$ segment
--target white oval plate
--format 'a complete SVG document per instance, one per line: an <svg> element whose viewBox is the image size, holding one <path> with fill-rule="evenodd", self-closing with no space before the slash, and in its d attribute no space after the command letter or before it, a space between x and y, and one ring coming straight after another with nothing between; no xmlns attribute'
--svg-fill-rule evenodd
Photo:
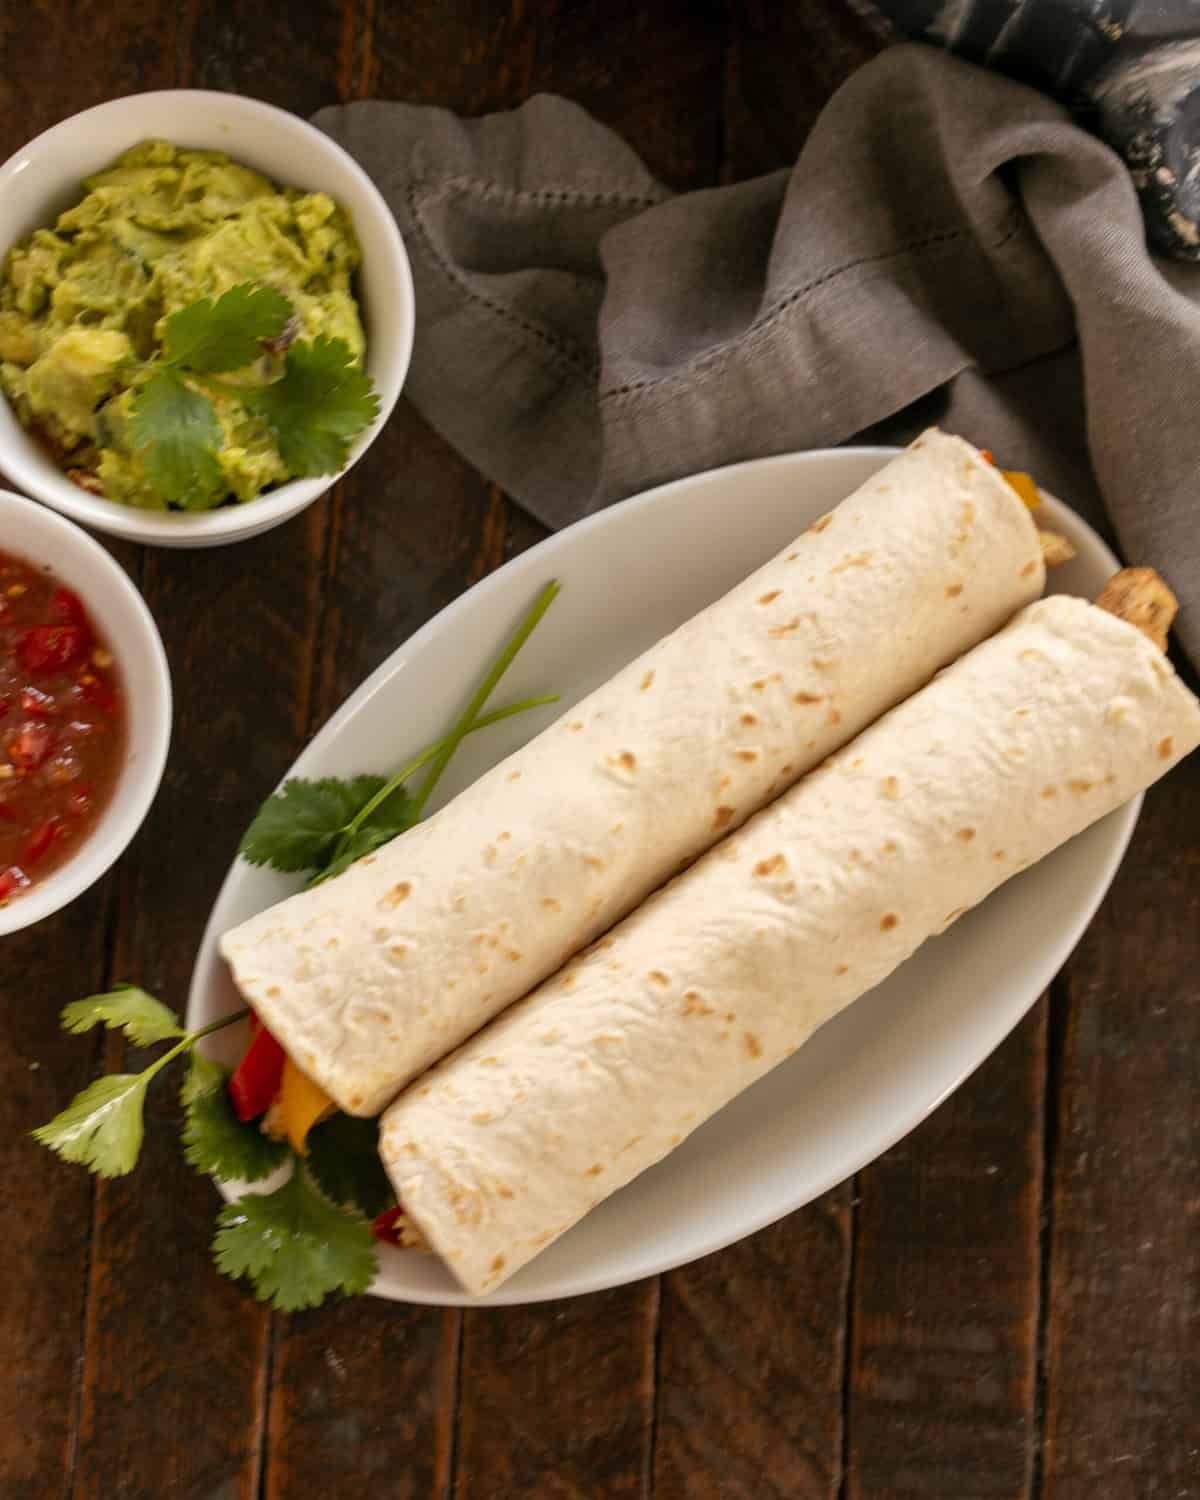
<svg viewBox="0 0 1200 1500"><path fill-rule="evenodd" d="M762 1228L847 1178L910 1131L978 1066L1018 1022L1070 954L1113 878L1136 821L1138 798L1008 884L825 1027L791 1058L688 1138L672 1155L607 1201L500 1290L482 1299L467 1297L436 1258L383 1247L374 1293L384 1298L439 1305L516 1304L585 1293L633 1281L695 1259ZM546 540L477 584L419 631L364 682L301 754L289 774L311 777L385 771L446 730L482 671L547 579L559 578L563 591L504 681L496 702L557 690L563 701L471 737L439 787L444 802L672 628L725 592L881 467L895 450L858 448L778 456L682 479L616 505ZM200 1026L240 1004L216 949L217 935L297 889L301 881L238 863L225 879L202 942L190 992L189 1024ZM1054 590L1093 596L1119 564L1095 533L1065 507L1048 497L1039 518L1072 539L1079 556L1051 576ZM220 1033L224 1061L238 1057L245 1037Z"/></svg>

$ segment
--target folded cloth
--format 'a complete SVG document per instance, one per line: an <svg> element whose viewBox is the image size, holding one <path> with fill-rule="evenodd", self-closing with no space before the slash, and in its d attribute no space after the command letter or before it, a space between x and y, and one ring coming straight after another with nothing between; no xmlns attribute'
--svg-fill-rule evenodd
<svg viewBox="0 0 1200 1500"><path fill-rule="evenodd" d="M1046 97L1016 82L917 43L889 49L849 79L824 109L794 167L736 185L672 196L615 135L566 100L538 95L516 111L468 121L436 109L369 101L322 111L315 121L363 162L393 207L413 260L419 318L407 395L448 441L549 526L559 526L650 485L736 460L857 440L904 442L932 422L993 449L1006 466L1025 468L1101 524L1100 493L1119 543L1133 561L1158 567L1181 595L1180 637L1196 662L1200 653L1200 270L1148 254L1136 195L1121 160Z"/></svg>
<svg viewBox="0 0 1200 1500"><path fill-rule="evenodd" d="M902 33L947 47L965 57L1009 73L1055 93L1123 155L1138 187L1151 239L1164 250L1185 259L1200 260L1200 7L1195 0L874 0Z"/></svg>

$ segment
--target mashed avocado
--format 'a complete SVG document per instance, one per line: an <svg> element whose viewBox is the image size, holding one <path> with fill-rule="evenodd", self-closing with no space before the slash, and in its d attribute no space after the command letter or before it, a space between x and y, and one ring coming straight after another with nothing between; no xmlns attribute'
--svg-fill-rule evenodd
<svg viewBox="0 0 1200 1500"><path fill-rule="evenodd" d="M287 339L342 339L359 362L366 342L351 283L361 257L348 215L326 195L280 187L220 153L179 148L162 141L147 141L125 152L112 167L85 180L83 200L9 251L0 278L0 384L25 426L39 435L78 483L113 500L147 508L167 509L168 501L148 480L141 452L130 443L130 408L138 392L151 377L166 318L202 298L213 299L245 282L272 287L289 299L295 318ZM223 436L217 458L226 490L211 497L211 504L248 499L293 477L264 416L208 386ZM234 377L234 384L266 384L279 374L286 338Z"/></svg>

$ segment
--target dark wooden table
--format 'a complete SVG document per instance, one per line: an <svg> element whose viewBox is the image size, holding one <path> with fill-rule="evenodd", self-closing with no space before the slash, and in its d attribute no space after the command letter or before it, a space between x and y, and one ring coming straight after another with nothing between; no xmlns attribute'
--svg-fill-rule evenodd
<svg viewBox="0 0 1200 1500"><path fill-rule="evenodd" d="M538 539L540 529L450 451L402 402L386 434L347 481L291 525L212 553L113 549L144 591L164 634L178 695L174 752L153 814L116 873L61 915L0 944L0 1497L199 1500L395 1497L857 1500L1176 1500L1200 1495L1200 878L1200 756L1153 791L1118 881L1068 967L1009 1040L924 1126L852 1181L753 1239L660 1279L557 1305L462 1314L359 1300L292 1317L272 1316L215 1272L208 1256L216 1193L180 1159L171 1088L154 1095L142 1168L131 1178L100 1186L31 1143L27 1135L116 1053L58 1033L59 1005L126 975L181 1005L204 918L248 816L316 726L399 641L488 570ZM241 91L305 114L337 99L390 95L475 113L514 105L536 89L565 92L625 133L662 179L681 188L737 178L788 162L832 88L881 45L882 29L842 0L657 0L306 0L305 4L11 1L0 8L0 157L68 113L122 92L185 85Z"/></svg>

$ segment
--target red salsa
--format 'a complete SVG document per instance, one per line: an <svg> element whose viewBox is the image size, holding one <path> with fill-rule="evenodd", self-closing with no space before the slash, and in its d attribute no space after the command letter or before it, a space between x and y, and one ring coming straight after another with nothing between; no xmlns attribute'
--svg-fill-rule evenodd
<svg viewBox="0 0 1200 1500"><path fill-rule="evenodd" d="M115 662L77 595L57 581L52 571L0 551L0 904L8 901L73 855L97 822L119 778L125 747L125 711Z"/></svg>

